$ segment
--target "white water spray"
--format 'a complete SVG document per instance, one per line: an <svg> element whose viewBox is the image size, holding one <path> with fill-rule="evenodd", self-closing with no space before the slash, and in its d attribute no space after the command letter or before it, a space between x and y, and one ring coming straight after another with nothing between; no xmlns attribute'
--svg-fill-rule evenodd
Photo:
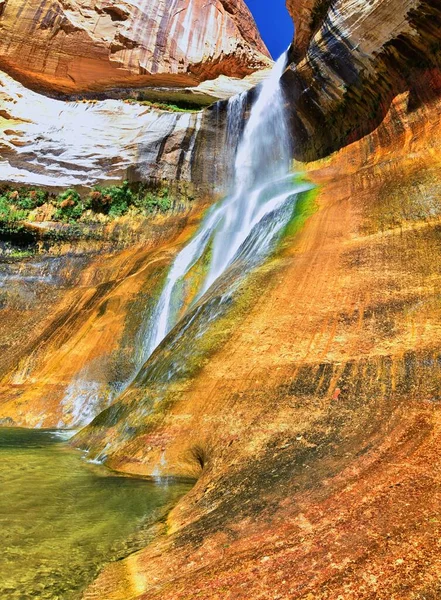
<svg viewBox="0 0 441 600"><path fill-rule="evenodd" d="M197 234L179 253L170 270L164 287L150 321L151 329L144 343L143 355L146 360L188 309L225 273L240 260L246 272L267 257L290 218L297 193L310 188L307 184L298 184L294 188L293 177L289 173L291 154L291 144L286 120L280 80L286 65L287 58L286 53L279 58L267 80L263 83L257 100L253 106L235 156L233 193L213 207L204 219ZM228 109L228 124L227 137L240 135L239 127L244 115L246 96L242 95L230 99ZM190 303L185 298L185 279L193 267L206 256L208 267Z"/></svg>

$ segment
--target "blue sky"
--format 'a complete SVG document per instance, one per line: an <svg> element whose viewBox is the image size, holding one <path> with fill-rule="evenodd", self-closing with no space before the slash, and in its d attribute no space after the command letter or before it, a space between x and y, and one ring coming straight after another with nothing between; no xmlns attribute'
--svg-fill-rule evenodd
<svg viewBox="0 0 441 600"><path fill-rule="evenodd" d="M268 0L245 0L254 17L262 37L275 60L287 49L292 40L293 34L293 24L285 5L286 0L271 0L271 7Z"/></svg>

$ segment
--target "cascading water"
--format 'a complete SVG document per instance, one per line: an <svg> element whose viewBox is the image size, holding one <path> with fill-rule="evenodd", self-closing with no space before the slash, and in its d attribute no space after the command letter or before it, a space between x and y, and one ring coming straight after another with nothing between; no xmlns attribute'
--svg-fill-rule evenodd
<svg viewBox="0 0 441 600"><path fill-rule="evenodd" d="M242 133L247 101L247 92L242 93L234 96L229 99L227 107L227 122L226 143L229 150L236 155L237 149L240 139Z"/></svg>
<svg viewBox="0 0 441 600"><path fill-rule="evenodd" d="M297 194L311 188L308 184L293 183L293 176L289 174L291 155L291 144L286 120L280 79L286 65L287 58L286 53L279 58L267 80L263 83L257 100L253 106L236 153L234 171L233 193L213 207L208 213L194 238L181 250L169 271L165 285L150 320L151 328L144 341L142 353L144 362L183 316L221 277L240 263L242 274L246 273L268 256L291 217ZM246 95L242 94L229 100L227 140L238 139L245 109ZM198 275L196 285L194 281L194 272L199 262L204 264L203 276Z"/></svg>

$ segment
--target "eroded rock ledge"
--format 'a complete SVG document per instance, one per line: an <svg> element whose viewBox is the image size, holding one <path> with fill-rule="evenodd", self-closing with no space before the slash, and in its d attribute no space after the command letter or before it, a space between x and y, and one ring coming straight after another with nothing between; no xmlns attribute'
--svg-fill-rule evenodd
<svg viewBox="0 0 441 600"><path fill-rule="evenodd" d="M292 108L291 119L296 157L300 160L314 160L326 156L372 132L385 117L394 98L402 92L409 91L409 112L420 104L419 90L426 85L428 94L436 94L437 86L436 81L441 63L441 41L440 36L441 8L438 0L376 0L369 2L362 0L304 0L300 2L287 2L294 17L298 19L297 37L291 52L293 60L283 79L287 100Z"/></svg>
<svg viewBox="0 0 441 600"><path fill-rule="evenodd" d="M253 19L243 0L215 0L209 3L202 0L122 0L115 2L108 0L55 0L50 3L40 0L5 0L0 11L0 67L29 87L44 91L72 92L109 89L115 87L152 85L170 87L184 87L197 85L202 81L223 75L243 77L270 64L269 54L259 35Z"/></svg>

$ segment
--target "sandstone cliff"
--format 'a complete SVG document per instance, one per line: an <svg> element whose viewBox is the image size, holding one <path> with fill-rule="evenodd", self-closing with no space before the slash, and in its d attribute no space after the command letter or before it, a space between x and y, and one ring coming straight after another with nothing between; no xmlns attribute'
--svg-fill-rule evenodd
<svg viewBox="0 0 441 600"><path fill-rule="evenodd" d="M313 161L300 165L319 186L315 200L306 197L296 227L273 260L256 271L239 294L229 313L204 336L196 339L198 320L174 332L149 360L129 389L77 436L75 443L123 472L149 474L197 476L197 484L170 515L164 535L140 553L108 566L85 594L87 600L171 599L301 600L376 600L437 598L440 594L439 445L441 440L440 385L440 233L441 79L438 60L440 25L438 2L339 0L333 3L291 2L299 20L292 64L283 77L297 157ZM102 344L94 344L94 330L120 332L126 317L133 269L136 290L152 296L161 272L155 270L156 261L165 266L192 229L181 229L182 236L140 256L130 249L110 267L121 265L121 276L109 283L108 270L93 267L85 281L98 282L61 307L67 312L81 302L73 328L77 334L65 358L103 355ZM33 374L49 387L59 364L68 372L58 351L67 331L56 322L49 324ZM22 387L2 405L1 417L31 418L44 412L43 388ZM211 150L222 105L209 110L209 125L195 143L196 156ZM49 418L60 415L55 402ZM148 275L141 274L140 257ZM170 381L171 367L177 375Z"/></svg>
<svg viewBox="0 0 441 600"><path fill-rule="evenodd" d="M202 112L177 113L158 110L138 103L129 103L118 100L107 100L90 103L67 102L54 99L30 91L7 75L0 73L0 181L46 186L91 186L101 182L124 180L132 176L142 180L159 178L173 180L178 179L191 180L191 159L195 142L203 117Z"/></svg>
<svg viewBox="0 0 441 600"><path fill-rule="evenodd" d="M10 74L0 71L0 181L47 186L93 185L105 181L164 179L194 181L201 183L220 181L212 172L220 171L224 156L220 149L224 140L221 130L225 120L225 111L219 110L211 159L196 150L196 139L203 130L198 146L206 148L208 138L213 145L213 111L180 113L122 101L127 98L181 103L197 109L250 88L260 81L271 61L250 14L243 2L220 1L205 3L199 0L170 0L166 2L56 2L49 5L43 2L7 0L0 13L0 67ZM60 91L69 92L71 102L46 96ZM37 89L40 93L27 89L25 85ZM193 161L193 155L200 155L200 160Z"/></svg>
<svg viewBox="0 0 441 600"><path fill-rule="evenodd" d="M224 320L195 361L186 361L187 332L176 331L155 353L131 388L77 437L77 443L105 456L112 467L133 473L200 476L194 489L169 516L167 535L142 552L107 568L85 595L86 599L156 598L176 600L194 598L345 600L437 598L439 594L439 487L441 420L439 409L440 302L439 237L441 79L438 60L441 33L438 2L334 1L326 13L298 12L307 22L299 24L293 63L283 76L287 101L292 107L292 127L298 157L315 159L304 166L319 187L315 211L272 263L256 273L228 318ZM181 362L180 375L170 383L164 378L172 362ZM311 9L311 4L300 3L296 8Z"/></svg>
<svg viewBox="0 0 441 600"><path fill-rule="evenodd" d="M123 0L116 2L105 0L56 0L50 3L40 0L6 0L0 11L0 67L30 87L47 91L72 92L109 89L118 86L146 86L184 87L223 75L243 77L270 64L268 52L260 37L252 17L243 0L216 0L212 2L201 0Z"/></svg>
<svg viewBox="0 0 441 600"><path fill-rule="evenodd" d="M81 433L76 443L104 456L112 467L132 473L186 474L200 477L192 492L180 502L167 521L167 534L143 551L105 569L84 598L185 600L196 598L338 600L436 598L439 593L439 488L441 421L439 398L440 259L440 100L431 98L435 85L416 109L408 112L409 92L398 95L379 129L325 160L307 165L310 177L320 185L315 212L274 261L255 276L245 291L247 305L224 321L214 336L225 336L207 361L200 358L170 385L154 384L148 373L165 374L171 360L183 360L188 339L181 339L171 356L168 343L145 369L144 378Z"/></svg>
<svg viewBox="0 0 441 600"><path fill-rule="evenodd" d="M228 185L228 170L232 167L229 153L225 152L228 101L217 102L207 110L174 112L139 103L112 99L81 102L56 100L30 90L0 71L0 181L49 187L92 186L106 182L165 180L190 182L219 191ZM248 85L250 80L229 80L228 85ZM263 76L264 71L253 76L253 81Z"/></svg>
<svg viewBox="0 0 441 600"><path fill-rule="evenodd" d="M405 91L410 91L409 110L418 104L418 84L425 69L430 80L430 70L440 69L441 45L439 30L441 19L441 8L437 0L408 0L401 2L389 0L375 0L369 3L362 0L336 0L332 2L325 0L287 2L294 16L299 18L295 43L291 51L293 62L284 77L286 93L292 107L292 125L296 157L302 160L316 160L370 133L381 123L388 111L394 96Z"/></svg>

